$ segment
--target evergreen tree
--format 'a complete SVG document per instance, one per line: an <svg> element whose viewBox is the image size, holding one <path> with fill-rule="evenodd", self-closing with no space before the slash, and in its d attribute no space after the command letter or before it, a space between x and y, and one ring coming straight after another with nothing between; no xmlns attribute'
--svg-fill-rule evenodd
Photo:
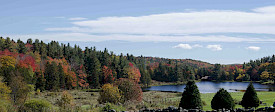
<svg viewBox="0 0 275 112"><path fill-rule="evenodd" d="M51 65L48 61L46 64L45 72L46 84L46 89L49 90L55 90L59 89L59 84L60 86L59 81L59 75L57 70L57 66L55 62L52 62Z"/></svg>
<svg viewBox="0 0 275 112"><path fill-rule="evenodd" d="M233 109L235 105L234 102L233 98L231 96L225 89L221 88L215 95L212 100L211 103L211 108L216 110L221 109Z"/></svg>
<svg viewBox="0 0 275 112"><path fill-rule="evenodd" d="M18 53L26 53L27 49L25 46L24 42L23 42L19 39L18 38L17 43L18 44L17 49Z"/></svg>
<svg viewBox="0 0 275 112"><path fill-rule="evenodd" d="M101 66L100 62L96 56L96 52L95 49L87 56L89 57L86 57L85 65L86 67L86 72L88 75L88 81L89 85L93 88L98 88L100 85L100 78L99 76L101 72Z"/></svg>
<svg viewBox="0 0 275 112"><path fill-rule="evenodd" d="M36 75L37 79L35 86L36 86L36 89L41 89L39 90L44 91L45 89L46 83L46 79L44 78L44 74L41 73L43 72L37 73L36 71Z"/></svg>
<svg viewBox="0 0 275 112"><path fill-rule="evenodd" d="M241 105L246 108L258 107L259 106L259 102L260 102L256 92L252 83L252 81L248 86L245 93L244 94L243 99L242 97Z"/></svg>
<svg viewBox="0 0 275 112"><path fill-rule="evenodd" d="M184 109L202 109L202 102L200 97L200 93L197 86L196 85L194 81L188 81L188 83L187 83L184 91L182 95L181 101L180 102L179 107L182 107Z"/></svg>
<svg viewBox="0 0 275 112"><path fill-rule="evenodd" d="M59 78L60 80L59 79L60 87L61 88L65 89L66 88L65 85L65 74L63 68L61 64L59 64L58 67Z"/></svg>

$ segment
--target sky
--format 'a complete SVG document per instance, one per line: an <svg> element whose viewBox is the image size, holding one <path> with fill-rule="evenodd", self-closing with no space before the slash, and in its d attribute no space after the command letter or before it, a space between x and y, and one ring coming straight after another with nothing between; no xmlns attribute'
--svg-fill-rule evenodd
<svg viewBox="0 0 275 112"><path fill-rule="evenodd" d="M9 37L15 40L20 39L25 41L29 38L42 40L48 42L55 40L64 43L78 44L82 48L96 46L98 50L108 49L116 54L127 53L137 56L149 56L179 59L191 59L200 60L212 63L231 64L241 63L267 56L273 55L275 50L275 0L57 0L23 0L0 0L1 5L0 10L0 36L5 37Z"/></svg>

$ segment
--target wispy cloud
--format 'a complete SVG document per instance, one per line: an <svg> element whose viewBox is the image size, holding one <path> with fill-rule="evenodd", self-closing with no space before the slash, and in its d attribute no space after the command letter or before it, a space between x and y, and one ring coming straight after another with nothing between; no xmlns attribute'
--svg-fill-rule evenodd
<svg viewBox="0 0 275 112"><path fill-rule="evenodd" d="M86 20L87 18L80 17L76 17L74 18L70 18L67 20Z"/></svg>
<svg viewBox="0 0 275 112"><path fill-rule="evenodd" d="M222 49L221 45L207 45L207 47L205 47L214 51L218 51L222 50Z"/></svg>
<svg viewBox="0 0 275 112"><path fill-rule="evenodd" d="M93 34L116 35L124 36L117 39L130 40L135 40L135 38L140 37L139 41L140 39L146 39L141 41L162 41L163 37L167 41L173 41L177 40L180 41L184 39L188 42L189 41L204 41L229 42L260 41L274 41L274 38L267 39L255 38L247 38L219 35L222 33L240 33L275 34L274 30L275 28L275 6L269 6L267 7L263 7L252 9L251 8L251 12L240 11L226 10L216 10L194 11L190 11L175 13L154 14L152 15L132 17L133 16L119 17L105 17L99 18L92 20L84 20L87 18L79 17L73 18L69 18L69 20L79 20L70 22L74 26L68 27L61 27L45 28L46 31L64 32L65 31L71 33L84 33L88 35ZM214 35L202 36L191 36L197 34L206 34L212 34ZM130 37L129 39L126 37Z"/></svg>
<svg viewBox="0 0 275 112"><path fill-rule="evenodd" d="M273 6L265 7L253 9L252 8L252 12L237 11L229 10L213 10L197 11L187 12L173 13L155 14L151 15L134 17L130 16L124 17L104 17L93 20L89 20L83 21L72 22L72 24L78 27L85 27L91 29L87 32L96 33L119 33L150 34L189 34L212 33L233 33L231 32L240 33L256 33L275 34L273 30L275 27L275 11L273 14Z"/></svg>
<svg viewBox="0 0 275 112"><path fill-rule="evenodd" d="M253 11L261 13L275 13L275 6L265 6L267 7L262 7L254 9L253 10Z"/></svg>
<svg viewBox="0 0 275 112"><path fill-rule="evenodd" d="M250 47L246 47L246 49L254 51L258 51L262 48L255 46L248 46Z"/></svg>

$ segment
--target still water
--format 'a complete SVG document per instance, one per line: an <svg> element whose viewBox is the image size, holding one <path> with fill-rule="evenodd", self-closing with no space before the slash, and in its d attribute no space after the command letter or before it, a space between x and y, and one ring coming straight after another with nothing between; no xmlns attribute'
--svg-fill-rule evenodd
<svg viewBox="0 0 275 112"><path fill-rule="evenodd" d="M204 81L200 81L202 82L197 82L196 85L198 86L200 93L216 93L220 88L224 88L225 89L229 92L239 92L235 90L246 90L247 86L248 86L249 82L218 82ZM183 92L185 87L185 85L164 85L162 86L154 86L147 88L143 89L145 90L158 91L168 91L179 92ZM257 91L265 91L274 90L275 88L275 86L273 85L263 85L259 83L253 83L254 87Z"/></svg>

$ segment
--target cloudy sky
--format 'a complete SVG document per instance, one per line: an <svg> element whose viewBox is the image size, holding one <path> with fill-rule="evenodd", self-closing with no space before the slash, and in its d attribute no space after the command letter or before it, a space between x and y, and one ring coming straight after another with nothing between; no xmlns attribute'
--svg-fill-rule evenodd
<svg viewBox="0 0 275 112"><path fill-rule="evenodd" d="M48 1L32 0L17 1L13 0L5 1L1 0L0 15L0 36L5 37L10 37L16 40L18 39L25 40L29 38L43 40L47 42L54 40L61 41L65 43L69 42L75 44L79 44L82 48L87 47L95 46L99 49L107 48L117 54L124 53L134 54L136 56L143 55L170 58L190 58L215 63L229 64L246 62L252 59L256 59L274 54L275 48L275 0L175 0L79 0L46 0Z"/></svg>

